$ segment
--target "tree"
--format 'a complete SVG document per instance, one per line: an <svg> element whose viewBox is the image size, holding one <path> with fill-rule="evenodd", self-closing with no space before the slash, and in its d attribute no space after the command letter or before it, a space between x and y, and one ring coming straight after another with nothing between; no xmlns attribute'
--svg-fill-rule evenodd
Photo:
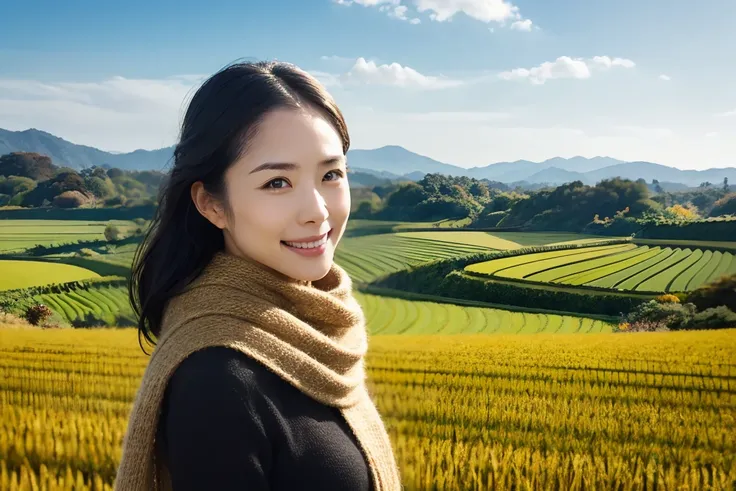
<svg viewBox="0 0 736 491"><path fill-rule="evenodd" d="M708 181L704 181L706 182L702 182L699 186L701 188L707 188L711 186L712 184Z"/></svg>
<svg viewBox="0 0 736 491"><path fill-rule="evenodd" d="M428 195L420 184L412 182L403 185L387 198L387 205L393 207L408 207L415 206L426 199L427 199Z"/></svg>
<svg viewBox="0 0 736 491"><path fill-rule="evenodd" d="M693 303L701 310L723 306L727 306L731 311L736 311L736 280L736 274L725 275L714 281L704 285L690 292L687 297L687 301Z"/></svg>
<svg viewBox="0 0 736 491"><path fill-rule="evenodd" d="M41 324L54 314L50 308L43 304L34 304L26 309L24 316L29 323L33 325L37 325Z"/></svg>
<svg viewBox="0 0 736 491"><path fill-rule="evenodd" d="M115 188L111 180L106 177L102 178L92 175L90 177L86 178L84 184L87 189L98 198L107 198L115 194Z"/></svg>
<svg viewBox="0 0 736 491"><path fill-rule="evenodd" d="M723 184L723 191L727 193L729 190L728 177L724 177Z"/></svg>
<svg viewBox="0 0 736 491"><path fill-rule="evenodd" d="M28 177L36 181L44 181L51 178L55 175L57 168L48 156L33 152L14 152L0 156L0 175Z"/></svg>
<svg viewBox="0 0 736 491"><path fill-rule="evenodd" d="M469 191L472 195L478 198L485 199L489 198L490 194L489 188L486 184L482 182L476 181L471 184Z"/></svg>
<svg viewBox="0 0 736 491"><path fill-rule="evenodd" d="M0 176L0 193L13 196L22 193L28 192L36 188L37 184L33 179L27 177L15 176L3 177L5 176Z"/></svg>
<svg viewBox="0 0 736 491"><path fill-rule="evenodd" d="M124 175L124 172L120 169L116 168L112 168L108 170L107 171L107 176L112 179Z"/></svg>
<svg viewBox="0 0 736 491"><path fill-rule="evenodd" d="M53 206L60 208L77 208L86 204L91 201L89 197L78 191L65 191L55 197L52 202Z"/></svg>
<svg viewBox="0 0 736 491"><path fill-rule="evenodd" d="M722 198L715 202L712 210L711 211L710 216L713 217L732 214L736 215L736 193L729 193Z"/></svg>
<svg viewBox="0 0 736 491"><path fill-rule="evenodd" d="M114 225L108 224L104 231L104 235L105 239L109 242L113 242L119 240L120 236L120 232L119 228Z"/></svg>
<svg viewBox="0 0 736 491"><path fill-rule="evenodd" d="M694 220L699 218L698 209L691 205L687 207L679 204L676 204L664 210L667 214L674 218L682 220Z"/></svg>

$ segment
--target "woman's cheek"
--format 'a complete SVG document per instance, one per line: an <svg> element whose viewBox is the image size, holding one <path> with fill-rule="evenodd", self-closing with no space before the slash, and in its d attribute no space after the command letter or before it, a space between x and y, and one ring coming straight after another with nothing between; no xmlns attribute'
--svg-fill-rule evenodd
<svg viewBox="0 0 736 491"><path fill-rule="evenodd" d="M334 207L336 208L336 212L346 216L349 214L351 205L351 198L349 186L346 180L336 189L334 201L335 201Z"/></svg>

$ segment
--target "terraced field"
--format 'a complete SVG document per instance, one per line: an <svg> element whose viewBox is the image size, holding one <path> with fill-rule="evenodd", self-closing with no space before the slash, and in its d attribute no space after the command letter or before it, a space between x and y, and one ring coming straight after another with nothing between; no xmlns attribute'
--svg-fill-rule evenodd
<svg viewBox="0 0 736 491"><path fill-rule="evenodd" d="M676 247L624 244L618 245L536 253L493 260L468 266L466 271L500 277L575 286L588 286L621 290L651 292L679 292L690 291L723 275L736 273L736 257L732 252Z"/></svg>
<svg viewBox="0 0 736 491"><path fill-rule="evenodd" d="M78 266L37 261L13 260L0 260L0 291L24 288L54 283L60 283L101 277L97 273Z"/></svg>
<svg viewBox="0 0 736 491"><path fill-rule="evenodd" d="M472 307L421 301L411 301L356 292L356 297L363 308L368 320L368 330L371 335L402 334L480 334L591 333L601 333L612 332L612 324L596 319L560 315L519 312L489 308Z"/></svg>
<svg viewBox="0 0 736 491"><path fill-rule="evenodd" d="M114 318L123 315L132 316L132 309L129 303L126 288L122 286L118 287L104 286L100 287L94 287L87 290L82 289L64 293L51 293L35 295L32 300L46 305L60 315L70 323L81 320L90 314L99 319Z"/></svg>
<svg viewBox="0 0 736 491"><path fill-rule="evenodd" d="M501 237L500 234L495 234L479 231L449 231L445 232L400 232L396 234L397 236L415 239L423 239L446 243L474 245L500 250L512 249L520 247L519 243Z"/></svg>
<svg viewBox="0 0 736 491"><path fill-rule="evenodd" d="M121 231L126 232L131 228L136 228L135 222L114 220L108 221L45 220L0 220L0 253L18 252L36 245L49 245L75 242L81 240L87 240L104 239L104 229L110 223L117 226Z"/></svg>
<svg viewBox="0 0 736 491"><path fill-rule="evenodd" d="M413 232L394 234L381 234L358 237L344 237L336 253L336 263L343 267L355 282L368 282L386 274L436 259L490 251L499 248L511 247L509 241L495 240L493 236L479 232ZM446 236L459 233L470 234L465 236L466 243L449 242ZM484 242L479 241L477 234L488 235L489 239L483 238ZM436 237L444 238L442 241Z"/></svg>

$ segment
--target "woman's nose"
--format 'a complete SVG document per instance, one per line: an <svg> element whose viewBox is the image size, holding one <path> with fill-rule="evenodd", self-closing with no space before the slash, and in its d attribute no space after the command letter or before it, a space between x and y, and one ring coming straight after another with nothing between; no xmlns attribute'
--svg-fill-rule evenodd
<svg viewBox="0 0 736 491"><path fill-rule="evenodd" d="M305 193L306 197L300 202L302 221L306 223L311 222L320 223L324 221L328 218L329 214L326 201L318 189L311 189Z"/></svg>

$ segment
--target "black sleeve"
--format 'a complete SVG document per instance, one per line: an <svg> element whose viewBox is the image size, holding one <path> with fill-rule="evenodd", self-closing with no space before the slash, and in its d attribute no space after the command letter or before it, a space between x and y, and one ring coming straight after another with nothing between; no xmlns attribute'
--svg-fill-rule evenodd
<svg viewBox="0 0 736 491"><path fill-rule="evenodd" d="M242 354L226 347L211 347L193 353L179 365L169 381L162 417L171 478L174 491L211 489L215 482L218 490L268 490L272 451L263 418L257 381L242 359Z"/></svg>

